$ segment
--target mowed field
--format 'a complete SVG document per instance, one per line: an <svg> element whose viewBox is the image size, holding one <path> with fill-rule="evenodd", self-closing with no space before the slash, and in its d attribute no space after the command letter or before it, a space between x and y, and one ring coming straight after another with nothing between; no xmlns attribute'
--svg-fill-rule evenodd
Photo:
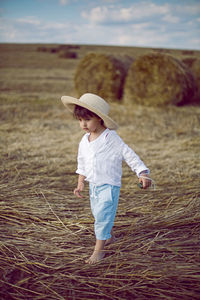
<svg viewBox="0 0 200 300"><path fill-rule="evenodd" d="M89 52L126 54L135 58L150 51L159 51L154 49L126 47L80 46L74 50L78 55L76 59L61 58L55 53L37 51L40 45L0 44L0 233L0 299L35 299L39 300L76 299L86 300L93 299L117 300L142 299L199 299L200 291L200 159L200 106L196 105L157 107L145 107L130 103L111 102L111 116L120 126L118 132L125 142L139 154L151 171L151 176L156 184L156 189L142 190L137 187L137 177L131 171L127 165L123 164L123 177L119 205L115 223L115 231L118 239L116 243L107 247L105 260L92 266L85 264L85 260L92 252L95 241L93 230L93 218L90 211L87 185L82 199L76 199L72 192L77 183L76 160L78 144L83 134L78 124L62 105L60 99L62 95L76 96L73 80L77 65L82 57ZM199 51L164 50L178 58L185 58L189 56L200 57ZM49 49L56 45L43 45Z"/></svg>

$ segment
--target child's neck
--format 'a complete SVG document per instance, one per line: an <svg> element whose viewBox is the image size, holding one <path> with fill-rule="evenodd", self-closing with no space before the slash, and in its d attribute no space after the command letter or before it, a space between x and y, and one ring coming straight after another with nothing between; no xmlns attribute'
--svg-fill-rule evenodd
<svg viewBox="0 0 200 300"><path fill-rule="evenodd" d="M101 134L102 133L106 130L106 127L102 126L95 131L90 133L88 138L89 142L93 141L98 138Z"/></svg>

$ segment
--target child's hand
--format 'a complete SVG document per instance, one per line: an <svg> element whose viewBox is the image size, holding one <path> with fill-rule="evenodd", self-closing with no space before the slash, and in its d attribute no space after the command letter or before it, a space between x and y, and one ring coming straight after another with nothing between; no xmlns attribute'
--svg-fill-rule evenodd
<svg viewBox="0 0 200 300"><path fill-rule="evenodd" d="M145 189L151 186L151 182L152 183L150 178L149 178L148 174L144 174L146 173L142 174L141 175L139 178L139 182L142 186L143 189Z"/></svg>
<svg viewBox="0 0 200 300"><path fill-rule="evenodd" d="M83 198L83 196L81 194L82 190L83 192L84 187L84 183L79 183L77 187L77 188L74 189L74 195L75 195L79 198Z"/></svg>

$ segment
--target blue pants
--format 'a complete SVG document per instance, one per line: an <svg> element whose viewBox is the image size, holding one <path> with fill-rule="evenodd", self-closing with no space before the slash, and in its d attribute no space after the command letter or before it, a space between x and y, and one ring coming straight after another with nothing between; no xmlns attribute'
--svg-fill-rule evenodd
<svg viewBox="0 0 200 300"><path fill-rule="evenodd" d="M120 191L120 187L107 184L101 186L97 186L90 183L89 187L90 193L90 202L92 213L94 217L95 220L94 227L96 238L97 239L102 240L106 240L110 238L111 236L111 230L113 226L116 213L118 204Z"/></svg>

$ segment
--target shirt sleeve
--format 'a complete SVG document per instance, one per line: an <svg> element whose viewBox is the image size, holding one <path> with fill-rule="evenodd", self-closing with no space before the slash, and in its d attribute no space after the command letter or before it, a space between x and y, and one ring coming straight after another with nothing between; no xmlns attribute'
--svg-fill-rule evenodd
<svg viewBox="0 0 200 300"><path fill-rule="evenodd" d="M135 172L138 177L139 177L140 173L144 171L148 174L150 173L150 171L146 166L144 163L139 157L128 145L123 142L122 149L122 154L123 158L125 161L129 166L133 172Z"/></svg>
<svg viewBox="0 0 200 300"><path fill-rule="evenodd" d="M77 168L76 173L81 175L86 176L85 173L85 161L83 153L83 145L82 140L79 145L78 151L77 162Z"/></svg>

